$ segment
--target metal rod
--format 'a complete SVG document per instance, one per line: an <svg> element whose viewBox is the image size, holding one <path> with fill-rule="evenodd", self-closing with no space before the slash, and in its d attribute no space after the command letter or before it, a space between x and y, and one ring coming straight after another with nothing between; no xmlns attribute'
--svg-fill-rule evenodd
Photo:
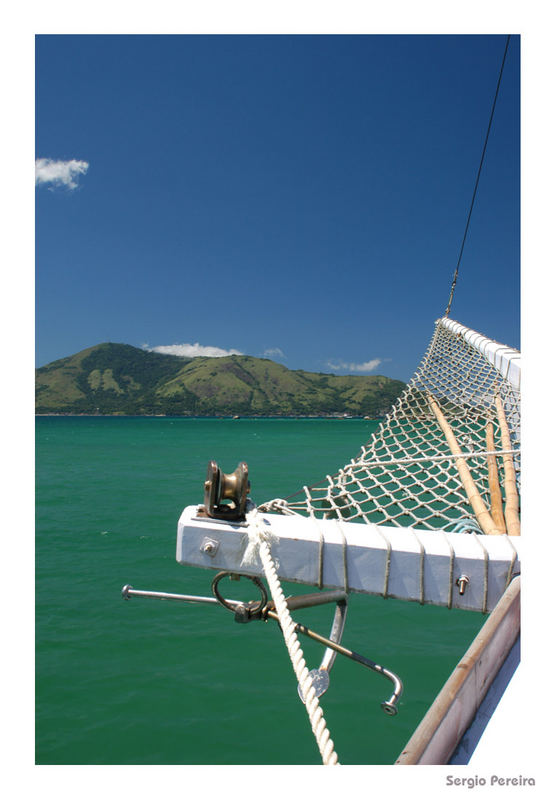
<svg viewBox="0 0 557 800"><path fill-rule="evenodd" d="M312 607L332 602L338 603L347 600L347 594L341 590L334 590L330 591L311 593L285 598L289 610L296 610L304 608Z"/></svg>
<svg viewBox="0 0 557 800"><path fill-rule="evenodd" d="M346 594L340 590L323 593L317 593L288 598L287 603L289 607L299 609L337 600L337 607L330 638L324 637L299 623L294 623L296 631L326 646L329 650L346 656L391 680L394 685L394 691L391 697L381 704L386 713L393 715L397 713L397 704L400 699L403 689L402 683L396 674L367 658L341 645L332 639L340 639L344 625L346 610ZM222 605L215 597L209 597L133 589L132 585L125 585L122 589L122 596L126 599L134 597L180 601L190 603L199 604ZM326 652L321 667L329 672L334 660L333 655ZM265 616L279 621L278 615L270 609L265 609ZM240 607L247 605L240 601L228 599L225 601L232 606Z"/></svg>
<svg viewBox="0 0 557 800"><path fill-rule="evenodd" d="M221 603L214 597L210 597L161 592L157 591L136 590L130 585L125 585L122 589L122 595L126 600L130 597L138 597L169 600L179 601L191 603L219 605ZM318 593L312 593L286 598L287 605L290 610L296 610L315 606L331 602L341 602L346 600L347 596L345 592L341 590ZM226 602L232 605L239 606L246 604L242 601L226 599Z"/></svg>
<svg viewBox="0 0 557 800"><path fill-rule="evenodd" d="M394 686L394 691L390 698L381 704L386 713L393 715L397 713L397 704L402 694L403 688L403 684L396 674L386 668L359 654L313 631L300 623L294 623L295 630L353 660L386 677L391 680ZM274 612L269 610L266 615L278 622L280 617Z"/></svg>
<svg viewBox="0 0 557 800"><path fill-rule="evenodd" d="M337 651L329 647L326 647L319 668L311 670L309 674L317 697L319 697L325 693L329 686L330 680L329 676L337 656ZM344 595L338 599L335 610L333 621L329 635L329 639L334 642L340 644L344 629L347 611L347 600L345 593L341 592L337 594ZM298 693L301 700L305 703L303 692L300 684L298 684Z"/></svg>
<svg viewBox="0 0 557 800"><path fill-rule="evenodd" d="M347 604L346 599L337 601L335 612L329 636L329 640L338 644L341 642L345 624L347 611ZM326 670L330 673L338 652L327 646L319 669Z"/></svg>
<svg viewBox="0 0 557 800"><path fill-rule="evenodd" d="M190 603L205 604L220 605L219 601L213 597L196 596L153 591L135 590L131 585L125 585L122 589L122 595L126 600L130 597L138 597L180 601ZM234 605L245 605L240 601L227 599L227 603Z"/></svg>

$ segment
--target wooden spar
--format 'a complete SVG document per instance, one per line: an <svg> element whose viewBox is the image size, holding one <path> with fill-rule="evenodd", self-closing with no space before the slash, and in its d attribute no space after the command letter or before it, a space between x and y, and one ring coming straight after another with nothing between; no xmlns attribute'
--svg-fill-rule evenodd
<svg viewBox="0 0 557 800"><path fill-rule="evenodd" d="M504 485L506 502L505 505L505 516L509 535L515 536L520 535L519 504L519 498L516 483L516 474L514 466L512 454L508 453L503 456L504 472ZM510 450L512 449L509 429L505 414L502 400L500 395L496 395L495 400L497 415L500 427L501 441L503 450Z"/></svg>
<svg viewBox="0 0 557 800"><path fill-rule="evenodd" d="M491 514L495 525L499 528L502 533L506 533L505 517L504 517L501 491L500 487L498 469L495 455L487 455L488 475L488 479L491 501ZM489 421L486 427L486 448L488 452L495 450L495 446L493 428L493 423Z"/></svg>
<svg viewBox="0 0 557 800"><path fill-rule="evenodd" d="M456 458L456 464L461 481L478 522L484 533L488 535L498 535L502 533L496 525L477 488L464 458ZM449 423L446 419L437 402L432 396L428 394L428 402L444 434L453 455L458 455L462 453L461 449Z"/></svg>

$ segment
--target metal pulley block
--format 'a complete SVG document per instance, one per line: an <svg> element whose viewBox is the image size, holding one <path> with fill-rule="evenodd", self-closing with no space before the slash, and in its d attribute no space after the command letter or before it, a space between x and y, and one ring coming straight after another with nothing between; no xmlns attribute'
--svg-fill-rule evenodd
<svg viewBox="0 0 557 800"><path fill-rule="evenodd" d="M220 469L215 461L209 461L206 479L204 485L204 511L206 515L212 518L232 521L245 519L245 512L250 483L248 479L248 465L244 462L240 462L234 472L230 474L226 474Z"/></svg>

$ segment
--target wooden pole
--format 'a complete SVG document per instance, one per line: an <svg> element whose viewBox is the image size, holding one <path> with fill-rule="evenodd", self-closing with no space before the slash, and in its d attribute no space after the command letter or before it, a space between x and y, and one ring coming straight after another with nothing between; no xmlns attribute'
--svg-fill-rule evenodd
<svg viewBox="0 0 557 800"><path fill-rule="evenodd" d="M464 458L456 458L456 464L460 478L479 525L486 535L497 535L501 533L495 524L475 484L467 464ZM462 453L461 449L449 423L446 419L437 402L432 396L428 396L428 402L443 432L453 454L458 455Z"/></svg>
<svg viewBox="0 0 557 800"><path fill-rule="evenodd" d="M495 455L487 455L488 479L491 501L491 514L495 525L499 528L502 533L506 533L505 517L503 511L503 505L497 463ZM487 451L495 451L495 445L493 427L493 423L489 421L486 427L486 447Z"/></svg>
<svg viewBox="0 0 557 800"><path fill-rule="evenodd" d="M520 535L519 502L519 498L516 483L516 474L512 454L507 454L503 456L504 472L504 485L506 502L505 505L505 518L509 535ZM496 395L495 401L500 430L502 449L507 450L512 449L509 429L505 414L502 400L500 395Z"/></svg>

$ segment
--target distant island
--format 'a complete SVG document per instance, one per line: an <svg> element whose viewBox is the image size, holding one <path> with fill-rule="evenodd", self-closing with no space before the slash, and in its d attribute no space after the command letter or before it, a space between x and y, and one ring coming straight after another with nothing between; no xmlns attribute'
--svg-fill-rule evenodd
<svg viewBox="0 0 557 800"><path fill-rule="evenodd" d="M290 369L269 359L238 355L216 358L202 357L188 358L151 352L125 344L103 343L36 369L36 414L64 414L210 416L384 416L404 387L403 382L382 376L341 376Z"/></svg>

